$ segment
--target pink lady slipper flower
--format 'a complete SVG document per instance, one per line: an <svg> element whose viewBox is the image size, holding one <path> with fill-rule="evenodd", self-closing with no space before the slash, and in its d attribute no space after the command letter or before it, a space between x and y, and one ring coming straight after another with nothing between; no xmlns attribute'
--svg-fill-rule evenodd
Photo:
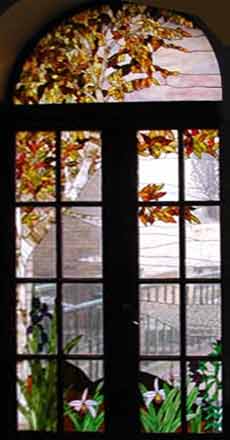
<svg viewBox="0 0 230 440"><path fill-rule="evenodd" d="M98 404L99 403L94 400L87 399L88 391L87 387L83 392L81 399L82 400L75 400L68 402L69 406L75 410L75 411L83 413L83 414L89 411L93 418L97 417L96 416L96 408L95 408Z"/></svg>
<svg viewBox="0 0 230 440"><path fill-rule="evenodd" d="M156 404L158 405L162 403L165 399L165 392L163 389L159 389L159 381L157 377L154 382L154 390L152 391L148 391L143 394L143 399L144 397L145 404L147 407L147 409L152 401Z"/></svg>

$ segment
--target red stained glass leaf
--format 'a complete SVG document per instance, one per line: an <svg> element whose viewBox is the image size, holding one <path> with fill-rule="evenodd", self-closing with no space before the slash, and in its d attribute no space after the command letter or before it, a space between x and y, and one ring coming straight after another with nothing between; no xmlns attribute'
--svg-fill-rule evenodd
<svg viewBox="0 0 230 440"><path fill-rule="evenodd" d="M56 155L56 142L55 133L51 132L18 132L16 136L16 195L17 201L47 201L54 200L55 194L55 177Z"/></svg>

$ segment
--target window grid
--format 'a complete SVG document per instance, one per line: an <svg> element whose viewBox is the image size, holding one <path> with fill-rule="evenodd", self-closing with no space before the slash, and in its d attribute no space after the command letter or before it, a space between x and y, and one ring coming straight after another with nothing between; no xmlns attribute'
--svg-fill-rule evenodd
<svg viewBox="0 0 230 440"><path fill-rule="evenodd" d="M56 179L55 188L56 192L55 201L50 202L28 201L30 202L16 201L16 190L14 196L14 210L16 213L16 208L22 207L51 207L55 209L56 231L56 274L52 277L44 277L40 278L35 276L29 277L15 277L15 285L20 283L27 284L38 284L55 283L56 287L56 295L57 327L56 331L57 339L57 350L56 354L22 354L16 353L16 364L20 361L40 360L55 361L57 366L56 387L57 409L57 433L64 433L64 361L73 360L77 360L82 361L86 360L90 361L99 360L104 361L104 354L99 355L95 354L70 354L66 355L63 351L63 284L79 283L86 284L103 284L103 277L97 278L91 278L67 277L63 276L63 246L62 219L63 215L62 210L63 207L103 207L102 201L95 202L87 201L70 201L62 201L61 184L61 131L56 129L56 160L55 175ZM16 143L14 140L14 151ZM35 132L38 130L32 130Z"/></svg>
<svg viewBox="0 0 230 440"><path fill-rule="evenodd" d="M178 158L179 164L178 171L179 197L178 201L163 201L138 202L138 207L153 206L179 206L179 278L138 278L138 285L159 284L169 285L172 284L179 284L180 288L180 301L179 305L180 313L180 321L179 325L180 331L180 355L142 355L138 357L140 361L148 360L149 361L180 361L180 379L181 401L181 420L182 434L191 436L191 433L188 434L186 403L187 395L187 364L191 361L219 361L223 364L223 355L216 356L204 355L191 355L187 354L187 333L186 320L187 316L186 305L186 286L189 284L215 284L219 285L222 293L222 264L221 262L220 277L210 278L192 278L186 276L186 237L184 211L187 206L213 206L222 207L221 186L219 182L219 189L220 199L217 201L199 201L193 200L187 201L185 198L185 164L183 136L184 128L178 128L179 135L178 138ZM222 174L222 163L221 159L223 154L221 150L221 133L219 129L220 147L220 151L218 160L219 164L220 183ZM221 315L221 340L223 340L223 299L221 295L222 312ZM211 433L215 436L219 437L221 433ZM222 419L222 434L224 429L224 424ZM222 250L222 241L220 238L220 247ZM221 226L221 216L220 218L220 228Z"/></svg>
<svg viewBox="0 0 230 440"><path fill-rule="evenodd" d="M163 203L159 202L149 203L149 205L169 205L169 204L176 205L180 204L182 211L184 206L197 204L195 205L199 206L222 206L222 202L206 202L194 201L186 202L179 200L179 202L165 202ZM186 365L186 361L200 359L200 356L186 356L186 359L182 360L182 356L168 356L164 357L158 356L141 356L142 360L148 359L163 360L168 359L173 360L179 360ZM220 279L215 278L211 279L204 279L186 278L184 281L184 290L185 288L185 284L190 283L198 284L203 283L219 283ZM54 278L46 278L40 279L35 278L29 279L17 278L17 282L22 282L29 283L30 281L34 282L44 283L48 281L58 281L58 276ZM145 284L149 283L153 284L159 282L167 284L180 281L182 286L182 280L177 278L173 279L167 279L161 280L153 279L145 279L144 282ZM73 282L74 281L86 283L94 282L99 283L101 280L97 278L96 280L92 279L84 279L66 278L65 283ZM17 202L14 206L39 206L40 204L39 202L31 202L25 203L21 202ZM88 359L88 356L75 355L73 356L68 356L68 359ZM56 203L42 202L41 201L41 206L57 206ZM85 206L85 202L80 203L76 202L72 202L68 205L75 206ZM28 357L23 355L17 355L17 360L28 359ZM213 438L220 438L220 434L213 433ZM49 355L48 359L57 359L57 356ZM210 357L205 356L201 358L204 360L211 360ZM103 357L98 356L94 356L93 359L103 359ZM143 284L143 280L137 280L137 284ZM102 205L96 202L91 205L95 206ZM65 206L67 202L62 202L60 207ZM46 358L46 357L39 355L38 354L37 358ZM90 202L87 202L87 206L91 206ZM36 356L31 356L31 358L35 358ZM222 357L215 359L219 359L222 360ZM183 219L179 221L183 223ZM65 359L64 355L61 359ZM143 204L140 201L139 205ZM60 379L59 379L61 384L61 377ZM62 401L63 399L62 395L61 397ZM148 205L146 203L143 205ZM211 358L212 361L214 358ZM182 296L182 289L181 294Z"/></svg>

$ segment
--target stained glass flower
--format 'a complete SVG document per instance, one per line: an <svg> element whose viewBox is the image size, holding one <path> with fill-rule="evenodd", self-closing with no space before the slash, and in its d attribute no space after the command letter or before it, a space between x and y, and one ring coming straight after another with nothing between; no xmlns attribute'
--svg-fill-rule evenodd
<svg viewBox="0 0 230 440"><path fill-rule="evenodd" d="M165 392L164 390L159 388L159 380L157 377L154 382L154 387L153 391L148 391L143 394L143 396L145 403L147 407L147 409L152 401L157 405L160 405L165 399Z"/></svg>
<svg viewBox="0 0 230 440"><path fill-rule="evenodd" d="M89 411L93 418L97 417L96 416L96 408L95 408L98 404L98 402L94 400L88 399L87 400L88 393L88 389L86 388L83 392L82 396L80 400L75 400L71 401L68 403L70 407L74 409L76 411L83 414Z"/></svg>

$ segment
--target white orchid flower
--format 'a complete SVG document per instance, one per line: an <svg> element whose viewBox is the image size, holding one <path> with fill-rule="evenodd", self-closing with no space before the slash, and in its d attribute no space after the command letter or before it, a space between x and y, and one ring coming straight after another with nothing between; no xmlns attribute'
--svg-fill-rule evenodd
<svg viewBox="0 0 230 440"><path fill-rule="evenodd" d="M203 398L201 397L197 397L195 402L197 406L202 406L203 402Z"/></svg>
<svg viewBox="0 0 230 440"><path fill-rule="evenodd" d="M147 407L148 408L151 402L154 401L154 403L158 405L162 403L163 400L164 402L166 395L165 397L165 392L163 389L159 389L159 380L157 377L154 382L154 390L145 392L143 395L144 400Z"/></svg>
<svg viewBox="0 0 230 440"><path fill-rule="evenodd" d="M97 417L96 416L96 408L95 408L98 404L99 403L94 400L87 399L88 391L87 387L83 392L81 399L82 400L75 400L68 402L69 406L78 412L80 412L80 411L84 413L88 411L89 411L93 418Z"/></svg>

